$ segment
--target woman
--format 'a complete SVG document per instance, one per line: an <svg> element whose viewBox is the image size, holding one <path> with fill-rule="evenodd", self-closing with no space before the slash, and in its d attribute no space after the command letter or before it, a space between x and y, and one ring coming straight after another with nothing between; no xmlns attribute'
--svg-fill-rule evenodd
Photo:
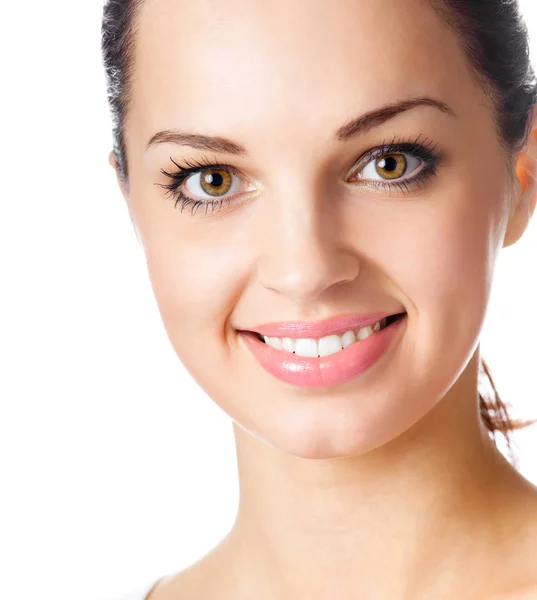
<svg viewBox="0 0 537 600"><path fill-rule="evenodd" d="M537 598L537 489L506 460L493 442L493 433L526 424L510 424L503 405L487 406L477 390L481 363L479 342L499 250L516 242L528 227L537 199L537 88L527 51L527 33L514 0L408 0L391 4L368 0L291 2L140 0L110 0L104 10L103 48L115 125L115 147L110 157L144 251L155 296L171 345L194 379L233 420L240 480L240 507L232 530L213 550L187 569L159 580L149 594L151 600L344 599Z"/></svg>

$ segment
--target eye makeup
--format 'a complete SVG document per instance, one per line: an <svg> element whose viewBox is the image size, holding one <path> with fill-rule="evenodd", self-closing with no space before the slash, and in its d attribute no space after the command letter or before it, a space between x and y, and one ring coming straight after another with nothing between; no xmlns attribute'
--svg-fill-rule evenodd
<svg viewBox="0 0 537 600"><path fill-rule="evenodd" d="M433 178L437 173L438 168L445 163L445 155L442 151L436 150L438 143L434 144L426 138L422 143L418 142L421 134L414 140L399 140L394 137L390 142L384 142L380 145L368 151L359 159L351 171L351 177L357 172L363 171L374 160L377 175L379 167L384 169L386 165L390 166L397 162L394 157L408 155L421 162L421 169L413 176L405 179L397 178L381 180L370 180L366 178L358 177L361 186L386 190L396 189L403 193L410 193L424 186L426 182ZM405 159L405 166L410 162Z"/></svg>
<svg viewBox="0 0 537 600"><path fill-rule="evenodd" d="M223 196L217 199L209 197L203 199L193 198L189 196L181 189L188 178L199 173L214 171L224 171L230 174L231 177L236 176L240 178L239 171L230 165L210 161L203 156L198 163L195 159L191 162L183 159L184 164L179 164L170 157L170 159L177 169L170 173L163 169L160 170L164 175L170 178L173 182L166 184L155 184L169 191L167 193L175 202L175 208L179 203L181 206L181 213L187 206L191 206L191 213L193 216L199 207L206 206L205 215L210 207L212 213L221 210L223 203L232 201L234 196Z"/></svg>
<svg viewBox="0 0 537 600"><path fill-rule="evenodd" d="M445 156L443 152L436 150L438 145L426 140L419 142L420 135L414 140L393 138L390 142L383 141L380 145L369 150L358 159L351 170L350 178L364 170L371 162L375 160L375 173L380 175L378 169L395 166L395 171L388 171L388 179L374 180L359 176L348 184L363 187L390 191L396 189L403 193L409 193L424 186L427 182L436 176L438 168L444 161ZM176 166L176 170L169 172L161 168L161 172L172 181L166 184L155 184L167 190L167 194L175 203L174 207L181 206L181 213L187 207L191 208L190 212L193 216L199 208L205 206L205 215L210 208L212 214L221 210L224 202L230 203L237 201L237 194L229 196L210 196L197 198L189 195L183 190L185 182L195 175L213 172L226 172L226 180L235 177L245 180L239 170L227 164L209 161L205 156L198 160L188 161L183 159L184 164L179 164L170 157L171 162ZM409 161L404 156L420 162L420 169L416 175L403 179L399 176L406 173ZM405 171L398 176L401 164ZM403 163L398 162L398 157L403 157ZM217 175L216 180L223 179L221 175ZM214 176L210 176L210 180L214 181Z"/></svg>

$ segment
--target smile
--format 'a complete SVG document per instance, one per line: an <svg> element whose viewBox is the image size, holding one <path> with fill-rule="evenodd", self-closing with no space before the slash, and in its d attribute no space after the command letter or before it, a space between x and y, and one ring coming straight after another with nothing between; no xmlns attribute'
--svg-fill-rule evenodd
<svg viewBox="0 0 537 600"><path fill-rule="evenodd" d="M371 325L355 330L348 330L341 335L334 334L319 338L289 337L282 338L265 336L253 331L239 331L239 336L263 369L281 381L304 388L319 388L339 385L355 378L375 364L385 354L407 322L407 313L400 313L380 320Z"/></svg>
<svg viewBox="0 0 537 600"><path fill-rule="evenodd" d="M351 329L340 335L334 334L318 338L278 337L273 337L255 333L261 341L267 344L276 350L280 350L304 357L320 357L335 354L354 344L366 339L373 334L382 330L398 319L403 317L404 313L381 319L374 324L359 328L355 330Z"/></svg>

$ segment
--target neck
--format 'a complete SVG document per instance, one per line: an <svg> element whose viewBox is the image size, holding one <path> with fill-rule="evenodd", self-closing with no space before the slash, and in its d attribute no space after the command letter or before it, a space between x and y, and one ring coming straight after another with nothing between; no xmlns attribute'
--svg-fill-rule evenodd
<svg viewBox="0 0 537 600"><path fill-rule="evenodd" d="M285 598L316 600L358 597L399 599L425 596L438 597L460 584L459 575L467 574L466 589L477 582L476 574L489 570L487 550L499 544L498 514L507 502L503 489L513 493L513 485L521 486L521 478L496 448L481 422L478 410L477 383L478 352L447 395L421 420L394 440L366 454L339 459L305 459L287 454L234 425L239 470L240 504L237 519L228 539L238 569L236 581L241 581L242 591L234 596L264 598Z"/></svg>

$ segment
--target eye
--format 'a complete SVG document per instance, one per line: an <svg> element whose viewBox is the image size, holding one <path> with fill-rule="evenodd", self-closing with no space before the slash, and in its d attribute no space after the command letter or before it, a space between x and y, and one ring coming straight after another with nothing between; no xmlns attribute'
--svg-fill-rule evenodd
<svg viewBox="0 0 537 600"><path fill-rule="evenodd" d="M379 177L378 181L382 181L398 179L405 175L412 173L419 167L422 162L419 158L405 153L393 153L378 157L369 162L361 171L360 179L377 180L374 178Z"/></svg>
<svg viewBox="0 0 537 600"><path fill-rule="evenodd" d="M354 180L363 181L363 185L390 190L396 188L403 192L410 192L435 177L438 167L446 162L444 151L435 151L437 144L431 147L430 143L418 143L421 133L415 141L398 141L394 138L391 142L382 144L368 151L351 171ZM230 165L213 162L205 158L191 162L183 160L185 164L179 164L170 157L177 170L171 173L161 168L161 172L172 181L166 184L154 183L166 190L176 205L181 204L181 211L190 205L192 214L204 206L206 215L210 208L212 213L221 210L224 202L231 204L240 204L245 201L241 192L251 192L257 189L250 179L245 177L236 169Z"/></svg>
<svg viewBox="0 0 537 600"><path fill-rule="evenodd" d="M187 192L192 196L199 199L203 199L207 194L211 197L219 198L228 194L231 195L237 192L243 191L243 180L227 169L215 168L208 168L190 175L185 181L184 186Z"/></svg>
<svg viewBox="0 0 537 600"><path fill-rule="evenodd" d="M355 169L353 169L351 183L358 181L367 186L391 190L393 188L408 192L412 191L412 187L418 188L436 175L438 167L444 163L444 153L440 151L435 151L436 145L430 147L428 143L408 142L397 142L393 141L389 143L384 143L366 153L364 159L360 161Z"/></svg>
<svg viewBox="0 0 537 600"><path fill-rule="evenodd" d="M204 158L200 162L183 160L185 164L179 164L170 157L171 161L178 169L171 173L163 169L160 171L172 181L166 184L154 183L165 189L175 202L175 206L181 204L181 211L188 206L192 207L190 212L194 215L198 208L205 207L205 215L210 209L213 213L221 209L224 202L230 204L236 200L236 192L248 192L256 190L256 186L246 187L249 182L239 174L235 168L229 165L212 162Z"/></svg>

